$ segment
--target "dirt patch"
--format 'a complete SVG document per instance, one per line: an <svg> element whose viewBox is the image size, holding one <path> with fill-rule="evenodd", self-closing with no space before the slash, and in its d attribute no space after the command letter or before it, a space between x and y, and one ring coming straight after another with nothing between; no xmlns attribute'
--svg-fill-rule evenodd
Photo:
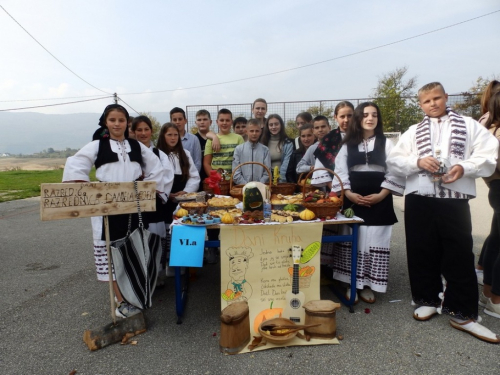
<svg viewBox="0 0 500 375"><path fill-rule="evenodd" d="M0 158L0 171L19 170L49 170L65 168L64 167L67 158L16 158L6 157L4 158Z"/></svg>

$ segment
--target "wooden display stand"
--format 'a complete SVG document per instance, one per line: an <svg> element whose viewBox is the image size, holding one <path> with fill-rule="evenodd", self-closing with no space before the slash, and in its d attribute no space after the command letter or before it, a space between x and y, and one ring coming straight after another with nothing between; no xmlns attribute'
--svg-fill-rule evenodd
<svg viewBox="0 0 500 375"><path fill-rule="evenodd" d="M41 190L40 213L42 221L69 219L99 216L104 216L106 246L108 260L110 308L113 324L96 330L87 330L84 334L84 339L90 350L96 350L119 341L127 334L136 334L144 332L146 328L142 313L121 321L117 324L115 312L109 233L108 216L122 214L137 213L137 199L142 212L156 210L156 182L148 181L137 182L138 196L137 198L133 182L90 182L41 184Z"/></svg>

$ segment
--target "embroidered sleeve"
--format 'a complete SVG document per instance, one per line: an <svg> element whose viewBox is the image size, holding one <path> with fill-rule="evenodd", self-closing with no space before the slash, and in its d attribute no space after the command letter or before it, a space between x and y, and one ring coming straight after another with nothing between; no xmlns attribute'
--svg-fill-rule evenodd
<svg viewBox="0 0 500 375"><path fill-rule="evenodd" d="M143 172L145 181L156 181L156 190L163 192L165 191L165 187L164 170L159 158L147 147L140 143L141 153L143 160Z"/></svg>
<svg viewBox="0 0 500 375"><path fill-rule="evenodd" d="M399 177L394 175L388 170L386 170L385 179L381 185L381 187L390 190L394 195L401 196L404 194L406 178L404 177ZM385 150L387 155L389 155L394 147L392 142L389 140L387 140Z"/></svg>
<svg viewBox="0 0 500 375"><path fill-rule="evenodd" d="M97 153L99 148L99 141L94 141L84 146L82 149L80 149L73 157L68 157L65 165L62 182L71 181L90 181L89 176L90 171L97 157Z"/></svg>
<svg viewBox="0 0 500 375"><path fill-rule="evenodd" d="M190 154L186 149L185 151L187 156L188 156L190 168L189 169L189 177L184 190L188 193L198 191L199 186L200 182L200 176L196 166L194 163L192 158Z"/></svg>
<svg viewBox="0 0 500 375"><path fill-rule="evenodd" d="M469 127L470 131L470 137L468 141L468 145L469 149L464 160L458 163L464 168L464 177L476 178L479 177L489 177L494 173L497 162L499 143L497 139L481 125L474 120L466 117L466 123Z"/></svg>
<svg viewBox="0 0 500 375"><path fill-rule="evenodd" d="M416 148L416 143L415 135L416 125L413 125L403 134L388 156L386 161L389 172L394 176L405 177L418 173L419 169L417 165L418 155Z"/></svg>

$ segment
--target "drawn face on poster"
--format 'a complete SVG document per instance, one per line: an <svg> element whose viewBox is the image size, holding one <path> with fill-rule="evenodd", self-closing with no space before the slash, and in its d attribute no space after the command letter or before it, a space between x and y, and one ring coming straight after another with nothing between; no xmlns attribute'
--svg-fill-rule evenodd
<svg viewBox="0 0 500 375"><path fill-rule="evenodd" d="M229 275L230 279L228 283L226 291L222 294L222 298L226 300L228 304L230 304L238 301L247 300L251 297L253 291L250 283L246 279L246 275L249 265L249 260L254 255L251 248L247 247L232 247L225 250L229 261Z"/></svg>

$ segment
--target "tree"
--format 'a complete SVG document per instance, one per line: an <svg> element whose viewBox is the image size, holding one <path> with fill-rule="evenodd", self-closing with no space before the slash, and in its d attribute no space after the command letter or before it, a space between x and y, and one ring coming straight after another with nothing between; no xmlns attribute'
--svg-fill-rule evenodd
<svg viewBox="0 0 500 375"><path fill-rule="evenodd" d="M313 118L319 115L322 115L328 118L330 124L332 125L334 122L333 116L334 114L334 109L331 107L326 107L320 102L320 106L312 106L303 111L311 114ZM288 136L293 139L299 135L299 130L297 129L295 120L288 120L285 125L285 130Z"/></svg>
<svg viewBox="0 0 500 375"><path fill-rule="evenodd" d="M422 113L418 104L415 91L417 83L417 77L412 77L405 81L405 76L408 71L408 67L402 67L383 75L379 80L377 87L374 90L372 98L375 103L379 106L382 116L385 132L403 132L407 130L409 126L421 121Z"/></svg>
<svg viewBox="0 0 500 375"><path fill-rule="evenodd" d="M151 139L155 145L158 138L160 130L160 124L157 119L153 116L152 116L150 112L141 112L140 115L143 115L149 118L150 119L153 126L152 136Z"/></svg>
<svg viewBox="0 0 500 375"><path fill-rule="evenodd" d="M479 76L476 80L475 84L465 92L461 93L463 100L453 105L453 109L463 115L472 117L477 120L482 116L481 105L481 98L483 93L490 81L497 79L496 76L491 77L491 78Z"/></svg>

